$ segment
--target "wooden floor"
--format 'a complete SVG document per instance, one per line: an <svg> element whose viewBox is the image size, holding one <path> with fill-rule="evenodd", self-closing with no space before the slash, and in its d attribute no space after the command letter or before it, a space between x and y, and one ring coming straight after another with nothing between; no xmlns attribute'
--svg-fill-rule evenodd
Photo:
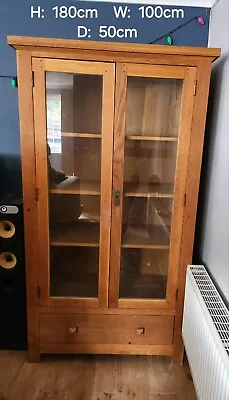
<svg viewBox="0 0 229 400"><path fill-rule="evenodd" d="M184 367L171 367L168 358L145 356L88 356L44 356L39 364L28 364L25 352L7 351L0 351L0 400L110 400L197 400L187 362L185 362Z"/></svg>

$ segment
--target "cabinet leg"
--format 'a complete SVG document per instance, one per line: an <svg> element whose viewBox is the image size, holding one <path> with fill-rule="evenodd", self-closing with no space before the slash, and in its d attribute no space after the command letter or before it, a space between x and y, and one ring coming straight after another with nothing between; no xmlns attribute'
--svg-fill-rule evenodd
<svg viewBox="0 0 229 400"><path fill-rule="evenodd" d="M28 361L31 363L39 363L40 361L40 355L39 348L40 347L32 345L34 346L29 346L28 351Z"/></svg>
<svg viewBox="0 0 229 400"><path fill-rule="evenodd" d="M184 351L184 346L181 334L180 336L175 338L174 345L174 350L172 358L172 365L182 366L183 365Z"/></svg>

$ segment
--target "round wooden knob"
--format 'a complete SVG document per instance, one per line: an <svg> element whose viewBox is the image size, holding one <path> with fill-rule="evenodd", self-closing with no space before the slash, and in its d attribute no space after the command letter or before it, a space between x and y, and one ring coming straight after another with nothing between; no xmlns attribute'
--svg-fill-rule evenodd
<svg viewBox="0 0 229 400"><path fill-rule="evenodd" d="M137 334L140 335L144 335L145 331L145 328L138 328L137 330Z"/></svg>
<svg viewBox="0 0 229 400"><path fill-rule="evenodd" d="M72 335L73 334L78 332L78 328L74 327L69 327L69 331Z"/></svg>

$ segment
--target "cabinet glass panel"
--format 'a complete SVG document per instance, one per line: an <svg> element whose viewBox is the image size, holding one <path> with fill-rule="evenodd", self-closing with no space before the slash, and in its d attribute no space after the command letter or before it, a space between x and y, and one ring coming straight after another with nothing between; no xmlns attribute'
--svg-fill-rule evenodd
<svg viewBox="0 0 229 400"><path fill-rule="evenodd" d="M46 72L47 140L49 196L49 213L50 267L50 295L54 297L98 297L100 218L101 177L102 100L103 81L102 76Z"/></svg>
<svg viewBox="0 0 229 400"><path fill-rule="evenodd" d="M176 166L176 161L181 107L182 85L182 80L133 77L128 77L127 86L126 135L125 139L124 162L123 205L120 278L119 298L128 298L166 299L171 225L173 208L173 200Z"/></svg>

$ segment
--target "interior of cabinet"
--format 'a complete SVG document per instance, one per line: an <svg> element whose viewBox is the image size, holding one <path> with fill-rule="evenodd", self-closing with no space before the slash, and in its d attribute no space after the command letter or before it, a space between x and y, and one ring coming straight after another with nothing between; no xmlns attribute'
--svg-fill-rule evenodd
<svg viewBox="0 0 229 400"><path fill-rule="evenodd" d="M63 171L65 175L64 179L60 182L49 182L50 202L50 211L54 214L52 220L54 225L52 230L51 243L62 245L64 243L91 245L98 245L99 236L100 206L101 184L101 149L102 127L102 97L103 81L101 76L78 74L54 73L48 72L46 75L46 85L47 89L46 96L48 102L50 87L60 93L61 99L60 149L58 153L51 154L50 159L52 166ZM60 221L60 207L62 210L62 214L69 214ZM90 222L93 227L90 230ZM66 222L62 226L61 222ZM60 223L56 223L59 219Z"/></svg>
<svg viewBox="0 0 229 400"><path fill-rule="evenodd" d="M99 256L100 236L101 163L102 113L103 77L94 75L57 73L46 72L46 99L47 109L53 105L48 102L53 93L59 93L59 148L51 153L49 157L50 166L54 171L59 170L53 175L49 174L50 259L50 297L98 297Z"/></svg>
<svg viewBox="0 0 229 400"><path fill-rule="evenodd" d="M127 81L127 97L126 136L130 137L135 136L140 136L147 139L154 138L159 138L159 140L175 140L178 136L180 117L180 112L182 89L182 80L176 79L172 79L148 77L128 76Z"/></svg>
<svg viewBox="0 0 229 400"><path fill-rule="evenodd" d="M182 89L182 81L175 79L163 79L128 76L127 81L125 145L124 152L123 201L120 271L120 297L153 298L165 298L167 281L168 257L170 242L171 219L173 206L174 178L175 174ZM63 249L63 254L89 248L88 257L92 257L91 264L95 256L92 251L99 250L100 236L101 162L102 119L102 108L103 80L101 76L92 75L57 73L48 72L46 76L47 103L50 94L55 91L60 94L61 102L60 153L50 153L50 163L53 167L61 169L65 174L64 179L55 182L49 179L50 237L51 253L55 255L58 251L58 247ZM94 282L98 277L98 270L94 273ZM55 271L57 278L62 264ZM59 293L54 287L50 292ZM72 266L74 276L76 269Z"/></svg>

